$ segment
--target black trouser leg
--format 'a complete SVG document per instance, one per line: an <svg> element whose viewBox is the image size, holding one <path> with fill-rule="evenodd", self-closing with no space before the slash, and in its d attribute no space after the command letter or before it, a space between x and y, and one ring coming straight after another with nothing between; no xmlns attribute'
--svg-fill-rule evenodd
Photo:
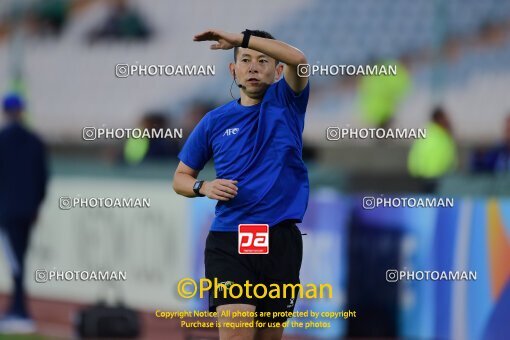
<svg viewBox="0 0 510 340"><path fill-rule="evenodd" d="M7 313L23 317L28 317L26 305L26 300L24 288L25 259L29 243L32 219L21 219L10 219L2 223L3 228L7 243L8 260L10 264L13 281L13 291L11 297L11 303Z"/></svg>

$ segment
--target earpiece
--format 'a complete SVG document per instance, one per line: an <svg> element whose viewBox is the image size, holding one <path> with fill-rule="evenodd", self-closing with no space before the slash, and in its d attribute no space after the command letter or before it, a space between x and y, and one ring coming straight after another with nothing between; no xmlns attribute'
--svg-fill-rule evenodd
<svg viewBox="0 0 510 340"><path fill-rule="evenodd" d="M233 70L234 81L235 83L238 87L239 88L245 89L246 87L242 85L237 83L236 79L235 70Z"/></svg>

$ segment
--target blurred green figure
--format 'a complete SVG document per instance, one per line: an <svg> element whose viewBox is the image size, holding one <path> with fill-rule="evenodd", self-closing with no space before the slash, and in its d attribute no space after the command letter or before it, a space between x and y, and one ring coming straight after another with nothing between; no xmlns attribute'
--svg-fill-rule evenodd
<svg viewBox="0 0 510 340"><path fill-rule="evenodd" d="M151 139L143 137L145 138L129 138L124 145L123 155L123 159L126 164L135 165L142 163L144 161L152 161L171 160L178 154L179 148L177 140L162 138L155 138ZM159 130L166 129L169 125L170 121L165 115L158 112L152 112L143 117L138 127L143 130L149 130L154 129Z"/></svg>
<svg viewBox="0 0 510 340"><path fill-rule="evenodd" d="M404 96L410 88L410 79L409 74L404 64L393 60L376 64L385 66L396 65L397 75L372 75L361 77L359 89L359 104L362 115L362 120L369 125L381 128L388 127L400 103Z"/></svg>
<svg viewBox="0 0 510 340"><path fill-rule="evenodd" d="M434 191L436 180L445 175L456 168L458 159L457 150L452 134L451 124L446 114L442 108L436 108L432 114L431 121L426 128L427 134L425 139L417 139L412 146L408 158L408 169L411 176L429 180L429 184L426 191Z"/></svg>
<svg viewBox="0 0 510 340"><path fill-rule="evenodd" d="M129 138L126 142L124 149L124 159L127 164L133 165L138 164L142 162L146 156L147 152L149 149L149 140L146 138L138 138L140 139Z"/></svg>
<svg viewBox="0 0 510 340"><path fill-rule="evenodd" d="M61 34L67 22L71 8L71 1L67 0L45 0L41 1L33 2L30 15L30 22L32 30L37 34L41 36L57 36Z"/></svg>

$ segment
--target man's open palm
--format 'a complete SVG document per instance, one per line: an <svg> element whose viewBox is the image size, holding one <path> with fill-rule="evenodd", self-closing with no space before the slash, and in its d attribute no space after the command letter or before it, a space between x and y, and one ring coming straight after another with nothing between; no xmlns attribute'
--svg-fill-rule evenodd
<svg viewBox="0 0 510 340"><path fill-rule="evenodd" d="M217 43L211 45L210 48L214 50L220 49L227 50L231 49L239 45L238 39L238 35L217 30L209 30L196 35L195 35L193 41L216 41Z"/></svg>

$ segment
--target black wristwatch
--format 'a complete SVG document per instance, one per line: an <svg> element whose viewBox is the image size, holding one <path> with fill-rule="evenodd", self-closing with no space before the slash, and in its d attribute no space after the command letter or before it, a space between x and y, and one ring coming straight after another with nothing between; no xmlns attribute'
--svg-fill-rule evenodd
<svg viewBox="0 0 510 340"><path fill-rule="evenodd" d="M196 181L193 187L193 190L196 195L197 196L202 197L206 196L202 194L201 195L200 190L204 182L203 180L198 180L200 181Z"/></svg>

